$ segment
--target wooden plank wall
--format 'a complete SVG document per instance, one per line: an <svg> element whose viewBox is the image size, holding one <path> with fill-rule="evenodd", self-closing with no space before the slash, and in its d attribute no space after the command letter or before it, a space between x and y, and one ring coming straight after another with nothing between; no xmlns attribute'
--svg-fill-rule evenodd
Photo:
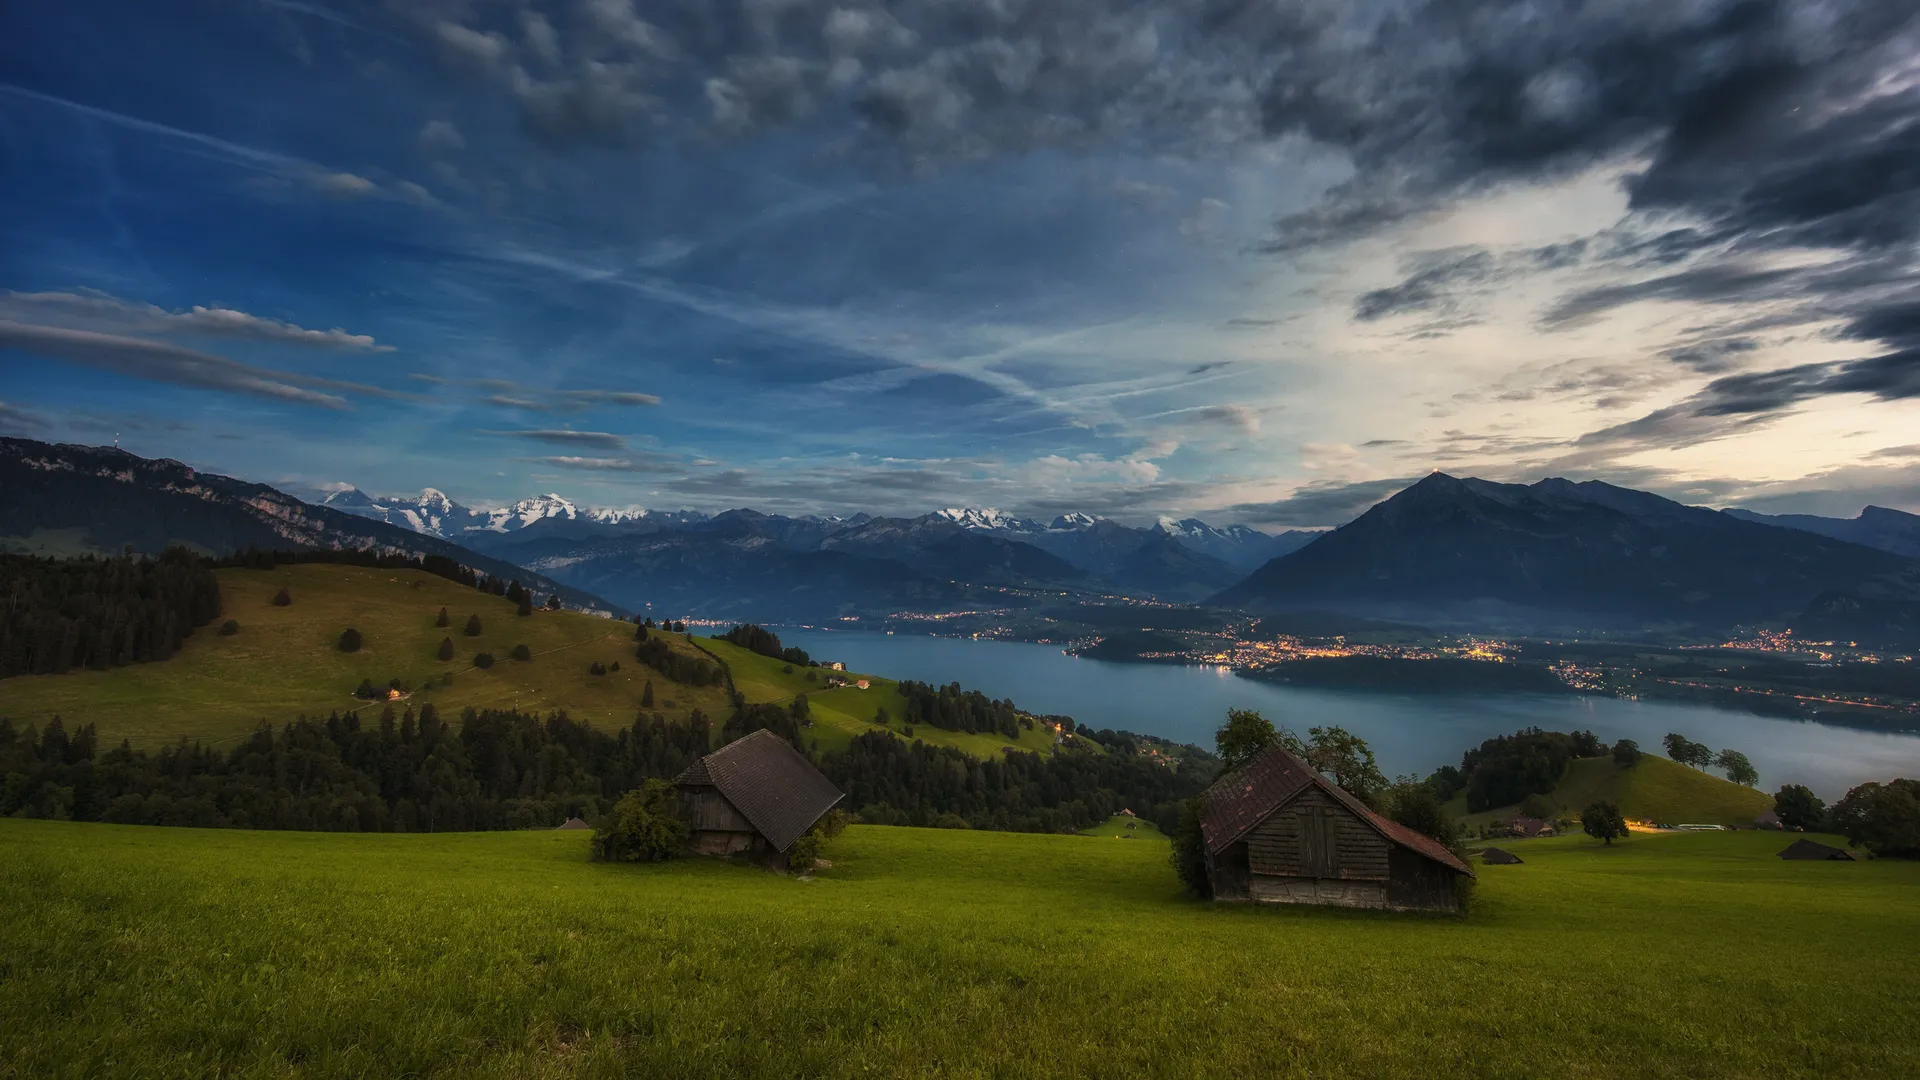
<svg viewBox="0 0 1920 1080"><path fill-rule="evenodd" d="M713 787L699 787L687 786L680 789L681 812L693 832L713 831L744 832L750 833L755 831L751 823Z"/></svg>
<svg viewBox="0 0 1920 1080"><path fill-rule="evenodd" d="M1344 880L1385 881L1389 876L1389 849L1391 845L1370 826L1334 798L1311 786L1274 812L1247 835L1250 870L1256 874L1290 877L1332 877ZM1319 822L1320 843L1302 843L1303 822ZM1330 823L1331 859L1319 858L1327 840Z"/></svg>

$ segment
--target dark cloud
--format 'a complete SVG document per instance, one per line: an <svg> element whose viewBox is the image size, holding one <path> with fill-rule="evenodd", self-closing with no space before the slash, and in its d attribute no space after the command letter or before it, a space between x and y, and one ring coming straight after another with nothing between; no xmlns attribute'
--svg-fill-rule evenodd
<svg viewBox="0 0 1920 1080"><path fill-rule="evenodd" d="M175 334L238 339L353 351L392 352L369 335L348 333L345 329L317 330L224 307L195 305L185 311L172 311L153 305L124 300L102 292L88 290L72 292L26 292L0 291L0 316L40 322L80 323L79 328L106 332L140 334Z"/></svg>
<svg viewBox="0 0 1920 1080"><path fill-rule="evenodd" d="M679 467L679 462L661 457L628 457L618 458L575 456L547 456L525 459L534 463L566 469L593 472L616 472L656 474L674 471Z"/></svg>
<svg viewBox="0 0 1920 1080"><path fill-rule="evenodd" d="M43 416L0 400L0 429L19 431L44 428L48 422Z"/></svg>
<svg viewBox="0 0 1920 1080"><path fill-rule="evenodd" d="M200 389L221 391L277 401L340 410L350 408L345 398L329 390L391 398L408 397L376 387L261 368L178 345L113 334L0 320L0 350L10 349L113 372L130 377Z"/></svg>
<svg viewBox="0 0 1920 1080"><path fill-rule="evenodd" d="M1752 302L1793 293L1794 287L1808 276L1796 268L1760 268L1737 264L1711 264L1638 281L1597 287L1574 293L1555 303L1540 319L1543 329L1554 330L1583 325L1612 310L1645 300L1693 303Z"/></svg>
<svg viewBox="0 0 1920 1080"><path fill-rule="evenodd" d="M1678 346L1665 350L1662 355L1674 363L1703 374L1719 374L1730 370L1735 366L1738 358L1751 353L1760 346L1752 338L1730 338Z"/></svg>
<svg viewBox="0 0 1920 1080"><path fill-rule="evenodd" d="M1337 526L1355 518L1377 503L1417 481L1419 476L1356 482L1320 483L1303 486L1284 499L1269 502L1240 504L1226 508L1226 513L1253 524L1301 527Z"/></svg>
<svg viewBox="0 0 1920 1080"><path fill-rule="evenodd" d="M1361 294L1355 301L1354 318L1360 321L1373 321L1395 315L1452 311L1459 307L1457 292L1487 284L1500 273L1495 258L1487 249L1475 246L1424 252L1410 259L1406 267L1407 275L1399 284Z"/></svg>
<svg viewBox="0 0 1920 1080"><path fill-rule="evenodd" d="M623 436L604 432L576 431L568 429L548 429L544 430L514 430L488 432L498 436L542 442L554 445L616 451L627 449L627 440Z"/></svg>

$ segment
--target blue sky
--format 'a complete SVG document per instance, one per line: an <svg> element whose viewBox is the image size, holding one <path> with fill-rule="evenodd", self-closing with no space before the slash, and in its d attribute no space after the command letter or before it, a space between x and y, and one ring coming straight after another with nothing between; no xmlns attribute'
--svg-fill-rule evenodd
<svg viewBox="0 0 1920 1080"><path fill-rule="evenodd" d="M473 505L553 490L594 505L916 513L946 505L1330 525L1432 468L1505 480L1599 477L1705 503L1850 514L1865 502L1920 509L1920 77L1914 15L1877 3L1178 2L779 2L187 0L164 5L72 0L0 10L0 429L39 438L106 443L308 492L347 482L380 494L437 487Z"/></svg>

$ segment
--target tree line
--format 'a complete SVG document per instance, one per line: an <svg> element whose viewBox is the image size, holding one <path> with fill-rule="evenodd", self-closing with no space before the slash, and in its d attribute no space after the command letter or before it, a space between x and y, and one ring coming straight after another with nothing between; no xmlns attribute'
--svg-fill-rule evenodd
<svg viewBox="0 0 1920 1080"><path fill-rule="evenodd" d="M1032 718L1023 717L1010 700L995 701L977 690L964 690L957 682L940 687L913 681L901 681L898 690L906 702L904 721L910 725L924 724L943 730L970 733L996 733L1011 739L1018 739L1022 728L1032 729Z"/></svg>
<svg viewBox="0 0 1920 1080"><path fill-rule="evenodd" d="M181 548L172 548L156 558L126 556L106 558L50 559L17 555L0 556L0 596L4 596L4 609L0 609L0 678L31 674L59 674L78 669L99 669L170 659L197 628L205 626L221 612L220 587L207 562Z"/></svg>
<svg viewBox="0 0 1920 1080"><path fill-rule="evenodd" d="M783 647L777 635L755 624L748 623L734 626L719 637L737 646L763 656L801 667L814 666L809 654L797 647Z"/></svg>

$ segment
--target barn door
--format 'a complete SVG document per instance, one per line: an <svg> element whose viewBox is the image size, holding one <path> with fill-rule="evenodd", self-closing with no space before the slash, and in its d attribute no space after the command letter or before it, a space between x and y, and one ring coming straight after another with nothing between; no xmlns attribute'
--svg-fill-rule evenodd
<svg viewBox="0 0 1920 1080"><path fill-rule="evenodd" d="M1337 818L1331 808L1310 806L1299 808L1300 866L1302 874L1306 876L1329 878L1338 877Z"/></svg>

